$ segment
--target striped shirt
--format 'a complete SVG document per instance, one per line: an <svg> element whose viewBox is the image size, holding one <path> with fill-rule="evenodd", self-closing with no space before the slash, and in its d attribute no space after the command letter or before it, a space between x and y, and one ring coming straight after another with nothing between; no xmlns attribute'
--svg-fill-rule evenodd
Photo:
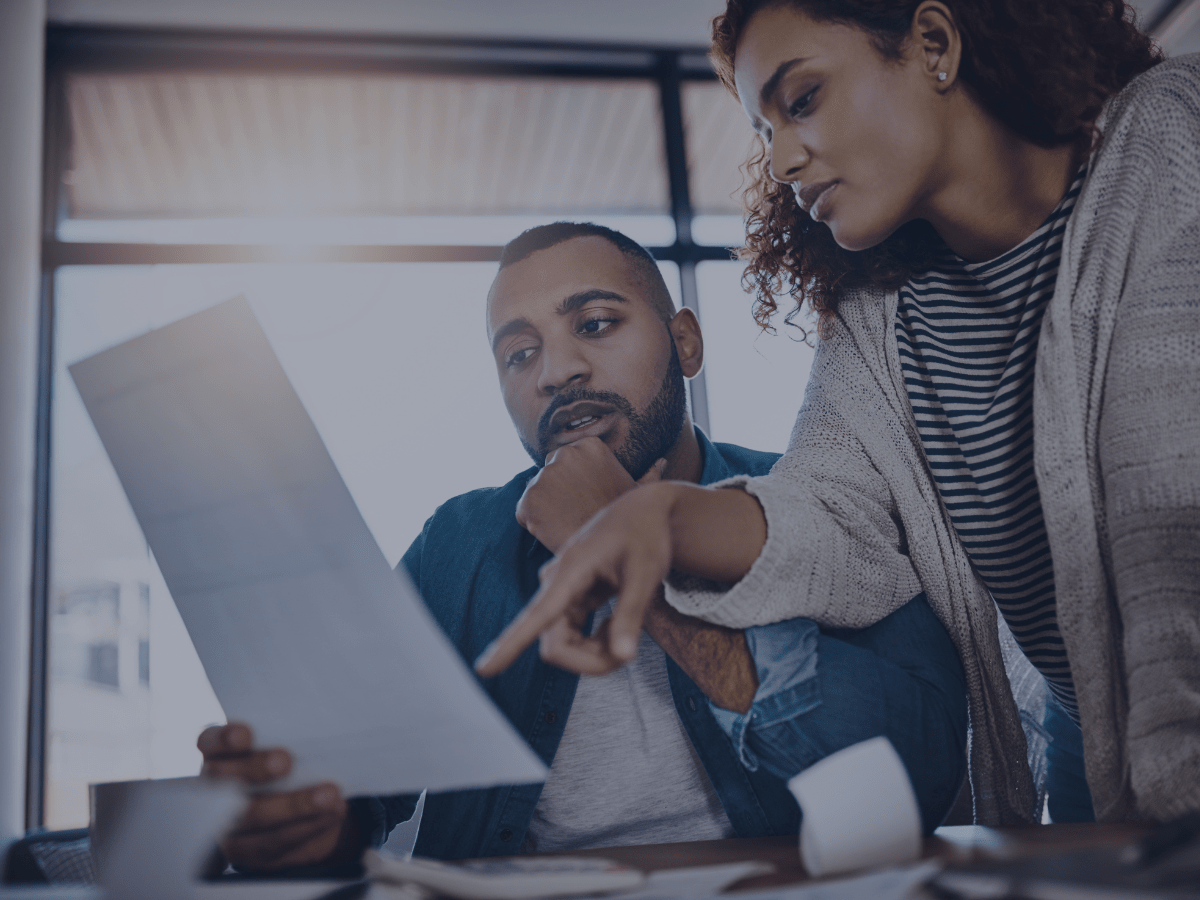
<svg viewBox="0 0 1200 900"><path fill-rule="evenodd" d="M895 328L905 384L934 481L972 564L990 592L1020 646L1072 718L1080 721L1069 664L1057 623L1054 578L1033 461L1033 382L1040 324L1056 280L1064 230L1085 177L1082 169L1059 205L1032 235L1006 254L986 262L968 264L945 247L931 271L914 277L901 288Z"/></svg>

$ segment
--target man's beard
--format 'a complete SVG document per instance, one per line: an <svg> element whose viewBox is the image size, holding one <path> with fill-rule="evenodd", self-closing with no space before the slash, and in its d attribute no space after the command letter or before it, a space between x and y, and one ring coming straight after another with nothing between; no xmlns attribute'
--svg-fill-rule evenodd
<svg viewBox="0 0 1200 900"><path fill-rule="evenodd" d="M551 420L554 414L565 406L586 400L610 405L627 419L629 426L628 434L623 445L615 450L615 457L636 481L647 473L657 460L664 458L677 440L684 424L686 411L685 381L676 348L672 341L670 361L659 391L641 414L635 411L627 399L613 392L591 390L582 386L555 395L539 422L537 433L538 447L533 447L522 438L522 444L539 468L545 465L553 435Z"/></svg>

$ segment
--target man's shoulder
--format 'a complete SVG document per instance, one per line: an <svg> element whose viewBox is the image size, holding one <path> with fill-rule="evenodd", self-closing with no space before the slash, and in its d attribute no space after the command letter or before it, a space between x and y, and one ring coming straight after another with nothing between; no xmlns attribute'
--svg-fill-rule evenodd
<svg viewBox="0 0 1200 900"><path fill-rule="evenodd" d="M730 471L729 475L746 475L755 476L767 474L782 454L771 452L756 450L734 444L719 442L713 442L713 446L725 462Z"/></svg>
<svg viewBox="0 0 1200 900"><path fill-rule="evenodd" d="M450 498L438 507L400 561L439 625L466 659L473 659L524 604L536 586L536 570L526 576L532 537L516 522L515 509L526 486L537 470L532 468L519 474L503 486L476 489Z"/></svg>
<svg viewBox="0 0 1200 900"><path fill-rule="evenodd" d="M515 526L514 510L528 483L538 470L535 466L519 473L505 485L475 489L453 497L440 504L428 521L427 526L447 524L468 520L480 526L491 524L502 517L506 523L510 519Z"/></svg>
<svg viewBox="0 0 1200 900"><path fill-rule="evenodd" d="M515 519L515 508L526 486L538 469L531 468L520 473L504 485L473 490L448 499L435 510L400 561L414 581L425 590L434 582L443 583L471 577L470 573L490 559L493 565L511 564L526 532ZM426 603L432 598L426 593Z"/></svg>

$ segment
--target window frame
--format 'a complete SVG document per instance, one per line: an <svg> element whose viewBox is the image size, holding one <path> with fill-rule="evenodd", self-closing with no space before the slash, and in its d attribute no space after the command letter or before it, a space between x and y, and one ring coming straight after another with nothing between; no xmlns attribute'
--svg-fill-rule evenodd
<svg viewBox="0 0 1200 900"><path fill-rule="evenodd" d="M177 244L60 242L56 234L67 213L64 179L70 160L70 131L65 88L68 75L82 72L105 73L204 71L260 73L429 74L643 80L657 84L669 191L669 211L677 233L673 243L648 248L656 259L678 264L681 304L699 315L695 268L703 260L730 260L731 249L694 242L682 97L684 82L716 80L705 48L527 41L346 37L50 25L46 34L45 114L43 136L43 181L31 601L31 651L25 818L28 831L42 830L45 814L51 541L52 406L54 386L55 273L64 266L254 263L267 262L499 262L500 245L316 245L305 248L304 260L296 261L295 249L273 244ZM693 419L705 431L710 427L705 375L702 371L690 384Z"/></svg>

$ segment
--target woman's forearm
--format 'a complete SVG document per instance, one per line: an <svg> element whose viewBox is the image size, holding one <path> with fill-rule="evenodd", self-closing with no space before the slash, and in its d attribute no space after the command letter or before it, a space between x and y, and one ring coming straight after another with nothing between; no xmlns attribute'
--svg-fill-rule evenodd
<svg viewBox="0 0 1200 900"><path fill-rule="evenodd" d="M766 540L767 526L762 508L753 496L739 489L714 489L681 482L668 482L646 487L663 493L667 503L672 549L672 569L716 581L736 582L746 574L761 552Z"/></svg>
<svg viewBox="0 0 1200 900"><path fill-rule="evenodd" d="M543 659L579 673L602 674L634 658L648 608L662 592L662 584L672 568L716 581L735 582L749 571L766 541L766 520L757 500L740 490L704 488L678 481L646 484L624 494L590 520L566 542L555 559L541 569L541 589L520 614L475 662L476 672L486 678L501 673L540 637ZM616 592L618 600L603 638L585 637L580 629L588 614ZM724 701L736 708L746 705L743 698ZM737 646L717 650L739 653ZM740 655L749 664L744 646Z"/></svg>

